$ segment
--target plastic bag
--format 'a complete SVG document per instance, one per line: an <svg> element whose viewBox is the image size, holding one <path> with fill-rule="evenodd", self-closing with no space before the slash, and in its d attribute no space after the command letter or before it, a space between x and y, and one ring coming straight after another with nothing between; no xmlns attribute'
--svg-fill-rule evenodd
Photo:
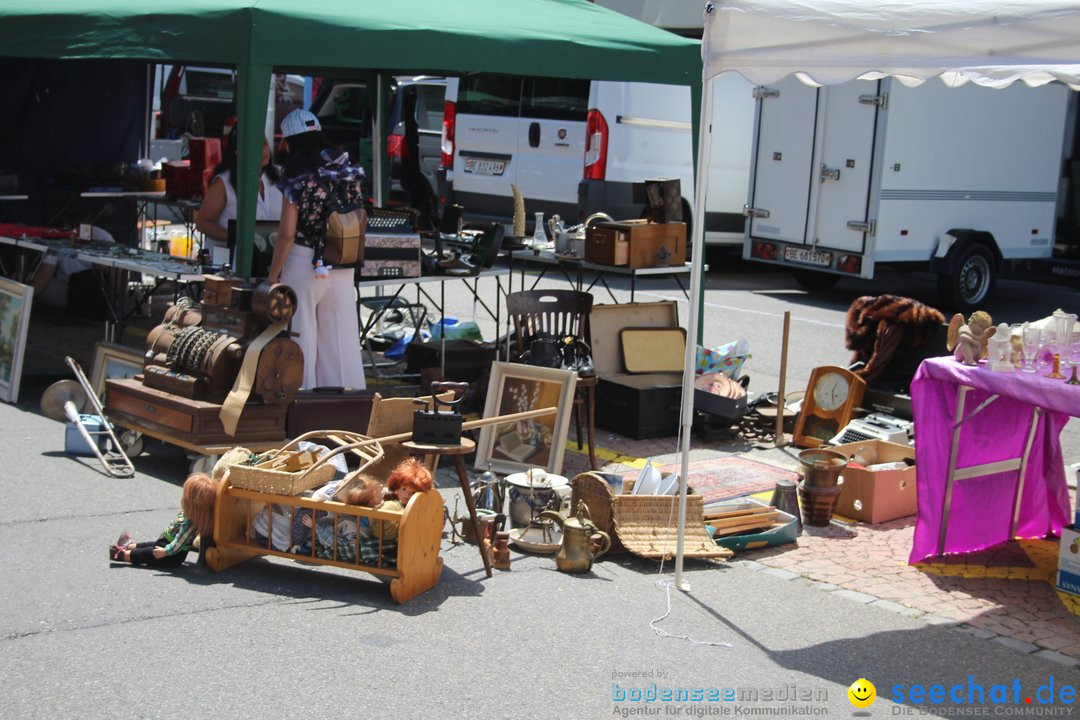
<svg viewBox="0 0 1080 720"><path fill-rule="evenodd" d="M738 379L742 374L742 370L746 360L752 357L748 340L740 339L717 347L709 348L697 346L695 369L696 374L711 373L722 373L732 379Z"/></svg>

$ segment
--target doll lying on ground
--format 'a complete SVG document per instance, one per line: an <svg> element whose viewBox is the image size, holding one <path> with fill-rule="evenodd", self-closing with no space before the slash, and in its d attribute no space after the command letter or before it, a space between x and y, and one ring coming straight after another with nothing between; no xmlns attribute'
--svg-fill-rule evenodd
<svg viewBox="0 0 1080 720"><path fill-rule="evenodd" d="M217 488L217 483L210 477L200 472L188 477L184 484L181 502L181 511L156 540L136 543L126 531L121 536L117 543L109 548L110 561L157 567L175 567L183 563L197 536L201 533L209 534L212 530Z"/></svg>

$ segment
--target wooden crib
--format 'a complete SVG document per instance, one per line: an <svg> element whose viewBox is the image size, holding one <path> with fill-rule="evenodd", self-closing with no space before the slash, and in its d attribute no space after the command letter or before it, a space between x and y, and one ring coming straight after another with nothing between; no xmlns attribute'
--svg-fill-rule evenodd
<svg viewBox="0 0 1080 720"><path fill-rule="evenodd" d="M205 560L213 570L220 571L258 555L267 555L366 572L391 578L390 593L395 602L403 603L437 584L444 564L440 554L444 515L443 497L436 489L413 495L403 511L376 510L329 500L316 500L300 496L236 487L227 479L220 484L217 493L212 544L205 549ZM310 552L299 554L275 548L274 523L288 521L290 538L295 514L304 509L310 510L313 520L326 512L333 520L333 539L330 545L315 542L315 532L312 526ZM373 539L364 541L357 533L355 546L347 547L339 541L339 524L343 518L352 518L358 524L365 517L377 528L383 520L397 525L398 533L394 540ZM254 520L265 508L267 512L265 539L255 532ZM339 449L348 450L356 442Z"/></svg>

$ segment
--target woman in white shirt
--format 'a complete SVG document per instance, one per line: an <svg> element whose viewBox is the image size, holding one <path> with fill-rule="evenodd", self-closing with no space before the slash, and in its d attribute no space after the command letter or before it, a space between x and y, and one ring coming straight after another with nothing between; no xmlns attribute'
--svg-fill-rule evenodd
<svg viewBox="0 0 1080 720"><path fill-rule="evenodd" d="M228 237L228 222L236 219L237 196L235 179L237 158L236 153L237 140L234 136L225 148L222 161L215 169L210 185L207 189L201 205L195 216L195 226L205 237L203 249L207 251L210 262L216 265L214 251L216 247L226 248ZM276 221L280 219L283 195L277 185L280 175L270 161L270 145L264 138L261 161L262 168L257 206L256 220Z"/></svg>

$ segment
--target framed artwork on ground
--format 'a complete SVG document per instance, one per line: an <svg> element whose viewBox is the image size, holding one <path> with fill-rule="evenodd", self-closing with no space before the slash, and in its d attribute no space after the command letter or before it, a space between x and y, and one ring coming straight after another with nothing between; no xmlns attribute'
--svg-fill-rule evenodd
<svg viewBox="0 0 1080 720"><path fill-rule="evenodd" d="M5 278L0 278L0 399L10 403L17 403L22 368L23 358L25 353L33 293L33 287Z"/></svg>
<svg viewBox="0 0 1080 720"><path fill-rule="evenodd" d="M104 395L106 379L120 379L132 377L143 370L143 353L133 348L109 342L98 342L95 347L95 353L90 382L99 398Z"/></svg>
<svg viewBox="0 0 1080 720"><path fill-rule="evenodd" d="M503 473L521 472L533 467L540 467L553 474L561 473L569 421L572 410L577 375L574 371L539 367L516 363L494 362L491 369L483 417L488 418L550 407L558 408L554 414L522 420L483 426L477 446L475 468L487 469L489 462L493 470Z"/></svg>

